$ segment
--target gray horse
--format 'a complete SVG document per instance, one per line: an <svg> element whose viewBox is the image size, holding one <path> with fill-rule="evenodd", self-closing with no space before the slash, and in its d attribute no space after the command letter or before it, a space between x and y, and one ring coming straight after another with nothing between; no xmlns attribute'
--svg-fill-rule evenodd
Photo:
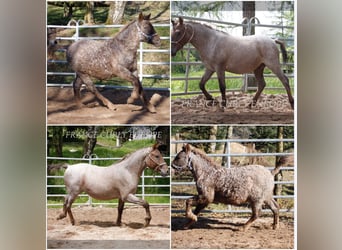
<svg viewBox="0 0 342 250"><path fill-rule="evenodd" d="M260 165L251 165L229 168L219 166L202 151L187 143L179 153L175 157L171 166L178 171L183 171L188 169L192 172L198 193L199 194L186 200L186 216L190 221L184 226L187 230L193 223L197 221L197 217L201 210L205 208L210 203L217 203L230 204L239 206L241 205L250 204L252 211L252 217L243 225L242 230L247 230L255 220L259 217L263 204L267 205L272 210L274 217L273 228L276 229L279 223L279 206L273 198L274 180L274 176L280 171L280 166L284 164L286 158L280 158L277 163L276 167L271 171ZM196 206L195 211L192 212L192 205Z"/></svg>
<svg viewBox="0 0 342 250"><path fill-rule="evenodd" d="M214 98L209 94L205 88L206 82L210 79L214 72L217 73L222 99L222 105L226 107L226 96L225 71L240 74L254 72L258 85L258 89L249 107L251 107L255 105L266 84L263 74L265 65L280 79L286 90L292 110L294 107L294 100L292 96L288 79L283 72L279 60L279 51L276 44L280 44L284 62L287 58L286 51L284 45L281 41L271 39L265 36L253 36L235 37L223 32L215 30L207 25L194 22L186 22L186 24L180 16L178 23L173 21L173 29L171 37L172 42L171 51L171 55L175 56L178 50L180 50L185 44L190 43L198 50L202 61L206 69L204 74L199 84L200 88L208 101Z"/></svg>
<svg viewBox="0 0 342 250"><path fill-rule="evenodd" d="M148 167L159 172L164 176L168 174L168 167L159 150L157 143L153 147L149 147L138 150L126 156L119 162L107 167L100 167L84 163L68 165L64 175L64 180L67 191L63 208L63 212L59 215L57 219L64 219L68 213L72 226L75 222L71 209L72 204L77 197L81 192L85 192L95 199L104 200L119 198L117 225L121 225L121 219L125 201L143 206L146 211L145 226L149 225L151 219L151 215L148 202L135 196L140 177L145 168Z"/></svg>
<svg viewBox="0 0 342 250"><path fill-rule="evenodd" d="M128 98L127 103L132 103L140 97L144 105L150 112L155 113L155 108L147 99L143 91L142 85L137 76L137 51L140 42L144 42L152 44L156 46L160 46L160 38L150 22L150 15L144 16L141 12L138 19L127 25L111 39L106 41L86 40L80 40L70 45L67 51L67 59L70 64L72 69L76 72L76 78L73 83L74 93L78 106L82 106L80 98L80 93L81 85L85 84L88 89L106 106L111 110L115 110L115 106L98 91L90 78L94 77L101 80L109 79L116 76L129 81L133 84L133 90L131 96Z"/></svg>

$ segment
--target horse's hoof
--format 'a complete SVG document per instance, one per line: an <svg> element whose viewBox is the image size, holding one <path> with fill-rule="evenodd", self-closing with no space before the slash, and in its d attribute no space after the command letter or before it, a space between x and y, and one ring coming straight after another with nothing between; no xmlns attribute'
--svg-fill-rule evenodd
<svg viewBox="0 0 342 250"><path fill-rule="evenodd" d="M61 214L57 217L57 221L58 220L62 219L66 217L66 215L62 214Z"/></svg>
<svg viewBox="0 0 342 250"><path fill-rule="evenodd" d="M156 113L156 110L154 106L150 103L146 106L146 107L149 112L152 113Z"/></svg>
<svg viewBox="0 0 342 250"><path fill-rule="evenodd" d="M113 105L109 105L106 107L110 110L115 111L116 109L117 108Z"/></svg>
<svg viewBox="0 0 342 250"><path fill-rule="evenodd" d="M150 223L151 219L146 218L145 221L144 227L148 227Z"/></svg>

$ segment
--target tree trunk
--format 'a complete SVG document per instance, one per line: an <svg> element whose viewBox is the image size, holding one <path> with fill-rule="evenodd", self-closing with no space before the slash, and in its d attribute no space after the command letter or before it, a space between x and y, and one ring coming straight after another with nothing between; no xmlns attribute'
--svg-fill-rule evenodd
<svg viewBox="0 0 342 250"><path fill-rule="evenodd" d="M94 2L86 2L86 12L84 18L85 23L89 24L93 24L95 23L94 20Z"/></svg>
<svg viewBox="0 0 342 250"><path fill-rule="evenodd" d="M57 126L53 127L52 143L55 149L55 150L57 157L62 157L63 155L63 127L59 126Z"/></svg>
<svg viewBox="0 0 342 250"><path fill-rule="evenodd" d="M209 140L216 140L217 136L218 126L216 125L210 127L210 131ZM216 147L216 142L210 142L209 148L209 152L207 153L215 153Z"/></svg>
<svg viewBox="0 0 342 250"><path fill-rule="evenodd" d="M227 129L226 135L226 139L231 139L233 135L233 126L228 126ZM222 159L222 166L224 166L228 167L228 164L230 160L230 157L223 156ZM228 148L228 143L225 143L224 146L224 151L222 152L227 153L229 149L230 151L230 148Z"/></svg>
<svg viewBox="0 0 342 250"><path fill-rule="evenodd" d="M243 1L243 8L242 6L243 12L243 18L247 18L248 20L248 21L253 17L255 17L255 1ZM243 27L243 35L253 35L255 34L255 26L252 26L249 34L246 27Z"/></svg>
<svg viewBox="0 0 342 250"><path fill-rule="evenodd" d="M124 12L127 1L121 1L115 0L117 1L110 2L109 6L109 10L106 22L106 24L118 24L122 23L123 15L124 17Z"/></svg>
<svg viewBox="0 0 342 250"><path fill-rule="evenodd" d="M284 127L280 126L278 126L277 129L278 139L283 139ZM277 184L275 185L274 194L277 195L281 195L282 190L282 186L281 184ZM277 152L282 153L283 151L283 141L279 141L277 145ZM281 181L283 176L282 173L282 171L280 171L275 177L275 181ZM275 165L278 160L279 156L276 156L276 158Z"/></svg>
<svg viewBox="0 0 342 250"><path fill-rule="evenodd" d="M84 143L83 152L83 157L86 158L90 158L93 153L95 145L96 145L97 139L97 127L95 126L88 126L87 135L87 136Z"/></svg>

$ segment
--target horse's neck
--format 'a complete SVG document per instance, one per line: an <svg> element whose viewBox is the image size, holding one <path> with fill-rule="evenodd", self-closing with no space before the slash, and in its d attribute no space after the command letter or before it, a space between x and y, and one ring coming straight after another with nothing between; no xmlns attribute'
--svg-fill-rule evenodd
<svg viewBox="0 0 342 250"><path fill-rule="evenodd" d="M213 33L218 32L210 28L198 23L188 23L190 24L187 24L191 26L190 31L193 37L192 38L190 41L191 44L199 51L203 51L204 48L208 46L210 47L212 45L210 41L210 39L214 38L215 36L215 34Z"/></svg>
<svg viewBox="0 0 342 250"><path fill-rule="evenodd" d="M133 51L135 52L138 48L140 43L138 30L137 30L136 26L136 22L132 22L126 27L118 33L117 34L117 35L113 37L110 42L116 43L116 46L119 44L117 43L121 44L124 49Z"/></svg>
<svg viewBox="0 0 342 250"><path fill-rule="evenodd" d="M193 159L192 162L193 170L192 170L195 180L197 180L202 177L206 177L215 173L216 173L216 168L212 166L211 167L211 163L201 157L196 155Z"/></svg>
<svg viewBox="0 0 342 250"><path fill-rule="evenodd" d="M151 152L151 148L143 148L145 149L141 149L135 152L129 157L125 160L125 165L128 170L132 173L136 173L139 178L146 167L145 160L145 159L150 152Z"/></svg>

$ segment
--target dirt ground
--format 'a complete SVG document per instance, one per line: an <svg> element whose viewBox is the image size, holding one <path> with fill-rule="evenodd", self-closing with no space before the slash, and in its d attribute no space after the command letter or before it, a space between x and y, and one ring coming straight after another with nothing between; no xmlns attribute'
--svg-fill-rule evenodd
<svg viewBox="0 0 342 250"><path fill-rule="evenodd" d="M257 103L256 107L250 108L247 107L252 99L253 95L240 93L238 94L230 94L227 95L227 107L223 109L219 104L221 97L216 97L214 103L206 101L203 95L196 96L191 98L183 99L179 98L171 101L171 120L172 124L292 124L294 121L294 113L288 101L287 95L266 95L262 94Z"/></svg>
<svg viewBox="0 0 342 250"><path fill-rule="evenodd" d="M73 227L67 217L61 220L56 220L62 209L51 208L47 209L47 248L51 249L60 248L72 249L93 248L119 248L123 249L127 248L132 249L136 248L161 249L170 248L170 211L169 206L150 206L152 219L148 227L144 228L145 209L141 207L131 206L126 206L122 216L122 226L116 226L115 223L117 215L117 208L101 207L88 207L90 206L75 207L72 209L76 222Z"/></svg>
<svg viewBox="0 0 342 250"><path fill-rule="evenodd" d="M94 95L88 91L84 90L82 92L82 101L85 107L78 108L74 99L72 88L68 87L63 88L57 87L47 87L47 124L101 124L105 125L114 124L170 124L170 98L168 92L149 91L145 91L147 97L153 105L155 105L157 113L153 114L145 110L135 111L142 107L142 102L139 100L132 104L127 104L127 99L130 95L132 91L120 89L98 88L101 93L113 103L116 105L117 109L113 111L108 109L97 101Z"/></svg>
<svg viewBox="0 0 342 250"><path fill-rule="evenodd" d="M208 248L215 249L294 249L294 221L292 217L280 216L280 225L277 230L273 230L271 224L272 226L273 219L271 215L259 218L253 224L246 232L238 231L237 228L248 220L248 217L244 218L240 218L232 217L226 218L221 214L210 213L200 216L195 224L193 224L191 228L187 230L182 229L187 220L183 215L172 216L171 248L175 248L208 249Z"/></svg>

